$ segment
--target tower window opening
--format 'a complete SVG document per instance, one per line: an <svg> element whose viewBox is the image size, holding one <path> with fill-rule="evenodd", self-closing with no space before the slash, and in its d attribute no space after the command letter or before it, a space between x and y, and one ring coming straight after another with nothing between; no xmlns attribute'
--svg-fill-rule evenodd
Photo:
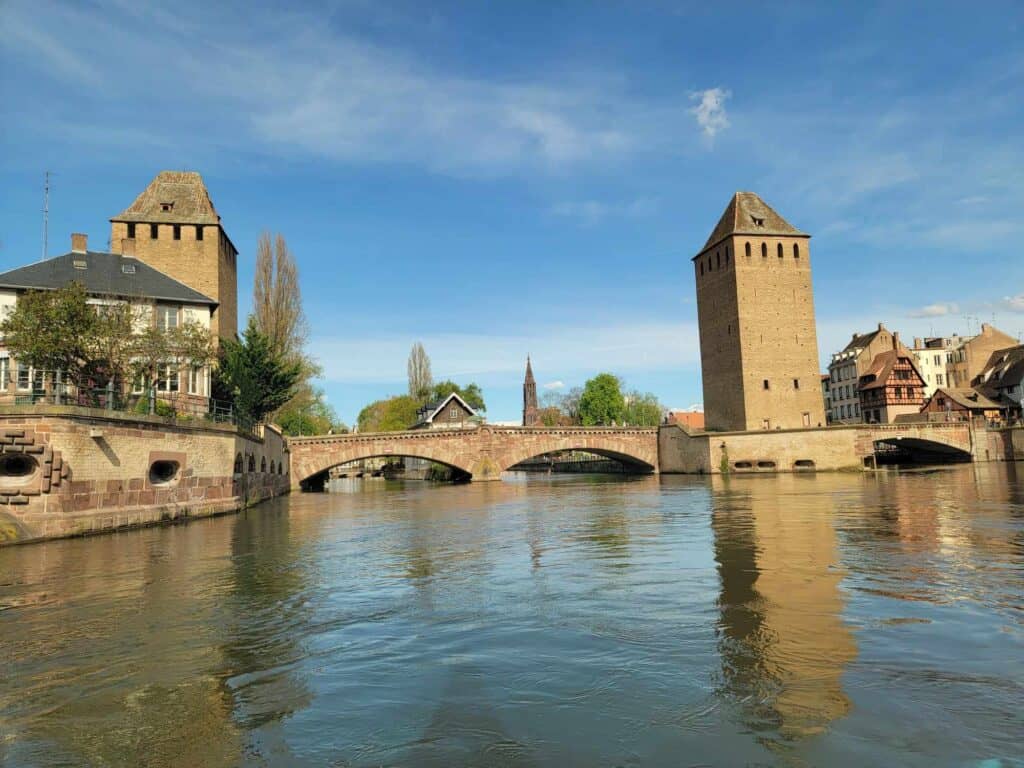
<svg viewBox="0 0 1024 768"><path fill-rule="evenodd" d="M765 242L762 242L761 247L761 252L762 258L766 258L767 256L767 246Z"/></svg>
<svg viewBox="0 0 1024 768"><path fill-rule="evenodd" d="M204 234L203 225L196 225L195 230L195 241L202 241Z"/></svg>
<svg viewBox="0 0 1024 768"><path fill-rule="evenodd" d="M173 208L173 202L165 202L161 204L161 212L171 212Z"/></svg>
<svg viewBox="0 0 1024 768"><path fill-rule="evenodd" d="M173 227L173 240L181 240L181 226L176 223Z"/></svg>
<svg viewBox="0 0 1024 768"><path fill-rule="evenodd" d="M783 247L781 243L777 243L777 255L779 259L783 258Z"/></svg>
<svg viewBox="0 0 1024 768"><path fill-rule="evenodd" d="M797 243L793 243L793 255L795 259L799 259L800 257L799 247Z"/></svg>
<svg viewBox="0 0 1024 768"><path fill-rule="evenodd" d="M720 269L721 265L721 258L720 253L716 251L716 269Z"/></svg>
<svg viewBox="0 0 1024 768"><path fill-rule="evenodd" d="M135 223L127 223L127 231L126 235L128 239L135 239Z"/></svg>
<svg viewBox="0 0 1024 768"><path fill-rule="evenodd" d="M795 378L793 379L793 383L794 389L798 389L800 388L799 383L799 379Z"/></svg>
<svg viewBox="0 0 1024 768"><path fill-rule="evenodd" d="M729 246L726 246L725 251L725 263L727 267L729 263L730 253L730 251Z"/></svg>
<svg viewBox="0 0 1024 768"><path fill-rule="evenodd" d="M763 380L763 389L765 390L769 390L770 388L769 381L770 380L767 379Z"/></svg>
<svg viewBox="0 0 1024 768"><path fill-rule="evenodd" d="M752 257L751 256L751 245L748 241L745 244L745 256L748 258Z"/></svg>
<svg viewBox="0 0 1024 768"><path fill-rule="evenodd" d="M701 261L699 266L700 268L700 273L703 277L704 273L704 265L703 261Z"/></svg>
<svg viewBox="0 0 1024 768"><path fill-rule="evenodd" d="M158 232L159 228L157 224L150 224L150 239L158 239Z"/></svg>

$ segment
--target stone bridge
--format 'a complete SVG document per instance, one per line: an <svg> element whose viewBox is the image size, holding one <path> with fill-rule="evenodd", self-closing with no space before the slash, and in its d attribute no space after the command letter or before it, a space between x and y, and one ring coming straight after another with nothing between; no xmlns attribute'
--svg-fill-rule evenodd
<svg viewBox="0 0 1024 768"><path fill-rule="evenodd" d="M956 455L967 454L973 457L978 455L976 435L976 428L969 422L959 421L957 422L932 422L860 425L858 429L856 449L860 455L866 456L874 452L875 443L882 443L910 450L938 455Z"/></svg>
<svg viewBox="0 0 1024 768"><path fill-rule="evenodd" d="M502 472L529 458L558 450L581 450L618 460L644 473L658 472L658 428L576 427L500 427L484 425L476 429L424 430L382 433L367 433L289 438L292 488L297 488L303 482L337 465L372 457L393 456L422 458L453 467L473 480L499 480Z"/></svg>

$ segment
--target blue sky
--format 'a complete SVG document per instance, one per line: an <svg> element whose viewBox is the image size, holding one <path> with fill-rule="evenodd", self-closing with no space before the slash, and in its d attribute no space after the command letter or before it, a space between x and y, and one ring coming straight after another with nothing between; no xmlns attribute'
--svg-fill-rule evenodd
<svg viewBox="0 0 1024 768"><path fill-rule="evenodd" d="M0 12L0 269L15 267L40 257L43 171L52 170L50 255L65 252L70 231L88 232L92 245L107 243L109 217L122 210L161 168L201 170L228 232L241 251L239 289L243 310L250 302L254 245L261 230L284 233L299 262L306 307L331 404L350 422L367 401L404 390L407 350L419 339L432 357L435 376L482 384L493 420L518 419L524 358L531 353L540 386L558 390L606 369L678 408L701 402L691 256L700 248L734 190L755 190L794 225L810 233L821 360L858 331L882 322L906 335L970 331L986 320L1017 336L1024 331L1024 5L1017 3L750 4L583 2L428 3L352 0L297 7L251 3L3 2Z"/></svg>

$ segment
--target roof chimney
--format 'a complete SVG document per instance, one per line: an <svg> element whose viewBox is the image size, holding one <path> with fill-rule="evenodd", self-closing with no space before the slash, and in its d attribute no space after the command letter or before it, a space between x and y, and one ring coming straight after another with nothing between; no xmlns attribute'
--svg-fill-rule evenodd
<svg viewBox="0 0 1024 768"><path fill-rule="evenodd" d="M121 240L121 256L130 257L134 258L136 256L135 243L136 243L135 239L125 238Z"/></svg>
<svg viewBox="0 0 1024 768"><path fill-rule="evenodd" d="M879 322L878 325L878 331L886 330L885 329L884 324L881 322Z"/></svg>
<svg viewBox="0 0 1024 768"><path fill-rule="evenodd" d="M893 350L897 350L899 347L899 333L895 331L892 335Z"/></svg>
<svg viewBox="0 0 1024 768"><path fill-rule="evenodd" d="M87 250L87 235L80 233L73 233L71 236L71 251L78 253L85 253Z"/></svg>
<svg viewBox="0 0 1024 768"><path fill-rule="evenodd" d="M916 349L920 349L924 348L924 344L922 343L922 339L920 338L915 337L914 340L914 348Z"/></svg>

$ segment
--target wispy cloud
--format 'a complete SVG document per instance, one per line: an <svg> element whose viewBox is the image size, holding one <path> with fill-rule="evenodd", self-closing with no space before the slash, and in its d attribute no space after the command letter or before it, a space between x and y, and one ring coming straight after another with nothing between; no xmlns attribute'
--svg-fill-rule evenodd
<svg viewBox="0 0 1024 768"><path fill-rule="evenodd" d="M1003 299L1001 303L1002 307L1010 312L1019 313L1024 313L1024 293L1013 296L1008 296Z"/></svg>
<svg viewBox="0 0 1024 768"><path fill-rule="evenodd" d="M543 388L547 390L558 390L564 388L565 386L564 382L560 380L549 382L544 384Z"/></svg>
<svg viewBox="0 0 1024 768"><path fill-rule="evenodd" d="M725 106L725 101L731 97L731 91L716 87L691 94L691 100L699 101L699 104L690 110L708 140L712 140L723 130L729 126L729 122Z"/></svg>
<svg viewBox="0 0 1024 768"><path fill-rule="evenodd" d="M237 15L248 10L235 5L198 6L184 0L173 17L155 7L131 5L128 13L114 0L84 6L50 4L11 4L4 10L5 44L23 62L62 84L75 84L74 96L50 106L75 110L75 127L104 126L121 121L149 135L148 144L201 139L209 152L227 146L258 152L291 153L360 164L414 165L436 172L462 174L555 173L587 164L603 164L679 140L685 133L686 109L674 103L638 96L619 73L593 69L537 77L497 78L437 67L414 51L361 38L324 22L320 12L262 10L244 27L237 26ZM712 136L727 124L721 102L728 94L713 88L694 114L705 133ZM138 110L136 104L151 102L154 93L183 93L174 110ZM67 121L55 118L42 98L37 98L39 124L59 133ZM125 61L159 61L158 67L125 68Z"/></svg>
<svg viewBox="0 0 1024 768"><path fill-rule="evenodd" d="M553 215L576 219L586 225L593 225L605 219L614 217L633 218L651 214L657 210L657 201L651 198L639 198L634 200L620 203L606 202L594 200L572 201L565 201L554 204L549 210Z"/></svg>
<svg viewBox="0 0 1024 768"><path fill-rule="evenodd" d="M930 304L909 312L908 316L914 318L919 318L940 317L959 313L959 306L955 303L936 303Z"/></svg>

